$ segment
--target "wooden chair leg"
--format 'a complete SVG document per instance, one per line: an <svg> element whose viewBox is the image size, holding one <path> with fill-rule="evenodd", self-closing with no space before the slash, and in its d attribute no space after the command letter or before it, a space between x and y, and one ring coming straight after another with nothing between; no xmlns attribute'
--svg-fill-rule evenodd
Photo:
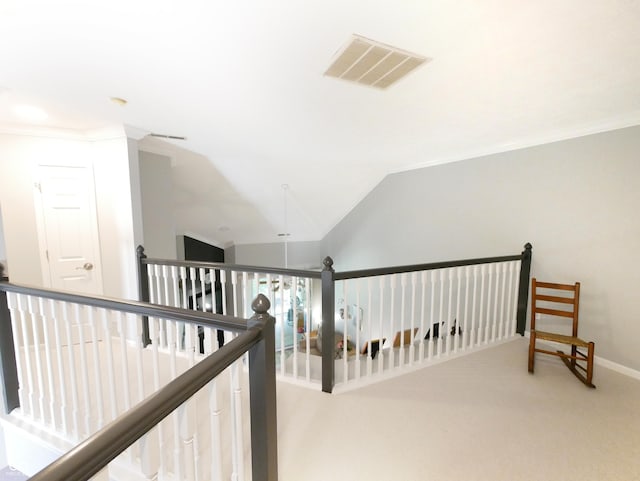
<svg viewBox="0 0 640 481"><path fill-rule="evenodd" d="M534 330L533 329L530 333L529 357L528 360L528 371L531 373L535 372L534 371L534 363L536 338L536 334Z"/></svg>
<svg viewBox="0 0 640 481"><path fill-rule="evenodd" d="M593 372L594 354L594 342L589 342L588 350L587 355L587 366L586 381L589 386L594 387L592 383Z"/></svg>
<svg viewBox="0 0 640 481"><path fill-rule="evenodd" d="M577 360L576 361L577 351L577 347L576 345L572 345L571 348L571 354L572 356L571 361L571 365L573 369L575 369Z"/></svg>

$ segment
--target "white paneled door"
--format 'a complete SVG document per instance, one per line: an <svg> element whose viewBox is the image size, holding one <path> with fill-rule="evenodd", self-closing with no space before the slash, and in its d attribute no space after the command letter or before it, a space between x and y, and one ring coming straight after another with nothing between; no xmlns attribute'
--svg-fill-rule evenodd
<svg viewBox="0 0 640 481"><path fill-rule="evenodd" d="M61 166L39 165L38 170L38 179L36 183L36 206L40 208L38 215L39 223L40 245L44 251L43 270L45 281L51 288L89 294L101 295L103 291L93 169L90 165L80 166Z"/></svg>

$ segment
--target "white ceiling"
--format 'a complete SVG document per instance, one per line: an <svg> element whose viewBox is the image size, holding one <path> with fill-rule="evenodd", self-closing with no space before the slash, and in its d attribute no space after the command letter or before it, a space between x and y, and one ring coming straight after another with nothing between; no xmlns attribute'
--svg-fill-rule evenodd
<svg viewBox="0 0 640 481"><path fill-rule="evenodd" d="M83 130L123 124L151 132L187 136L187 142L173 142L189 152L175 169L177 227L219 244L279 241L277 234L284 231L284 184L288 184L288 229L292 240L319 240L388 173L640 123L640 1L539 0L531 3L505 0L378 0L255 0L215 1L211 0L97 1L1 0L0 5L0 124L21 123L11 109L17 102L38 105L48 112L47 126ZM385 91L322 76L334 55L356 33L433 59ZM121 108L108 100L113 96L125 98L129 104ZM142 141L150 150L163 148L154 139ZM199 165L196 176L187 161Z"/></svg>

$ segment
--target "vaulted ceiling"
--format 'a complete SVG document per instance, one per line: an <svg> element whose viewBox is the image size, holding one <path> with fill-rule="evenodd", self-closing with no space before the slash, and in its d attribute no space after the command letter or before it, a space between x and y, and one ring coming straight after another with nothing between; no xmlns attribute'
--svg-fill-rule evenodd
<svg viewBox="0 0 640 481"><path fill-rule="evenodd" d="M583 1L579 0L520 2L505 0L413 1L399 0L267 0L207 1L203 0L93 1L3 0L0 4L0 123L6 127L33 124L81 131L123 124L147 132L187 137L162 146L157 139L145 138L140 144L152 150L165 149L177 158L173 170L179 229L220 244L278 241L286 228L292 241L320 239L389 173L640 123L640 2L632 0ZM368 87L323 75L337 53L356 34L427 57L431 60L385 90ZM13 109L19 103L41 107L49 117L24 121ZM128 100L124 107L111 101L111 96Z"/></svg>

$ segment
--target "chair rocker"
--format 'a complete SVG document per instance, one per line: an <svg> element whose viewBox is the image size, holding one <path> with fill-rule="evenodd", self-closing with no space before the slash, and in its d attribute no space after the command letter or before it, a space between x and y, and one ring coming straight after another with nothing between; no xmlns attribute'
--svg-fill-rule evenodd
<svg viewBox="0 0 640 481"><path fill-rule="evenodd" d="M580 283L576 281L575 285L539 282L533 277L532 282L531 323L528 368L529 372L534 373L535 352L560 357L571 372L587 386L596 388L592 382L594 357L594 342L584 341L578 337L578 320ZM565 335L552 332L536 330L536 321L542 315L572 321L572 335ZM537 341L549 341L571 346L570 355L560 350L554 351L538 347ZM586 349L586 354L578 349Z"/></svg>

